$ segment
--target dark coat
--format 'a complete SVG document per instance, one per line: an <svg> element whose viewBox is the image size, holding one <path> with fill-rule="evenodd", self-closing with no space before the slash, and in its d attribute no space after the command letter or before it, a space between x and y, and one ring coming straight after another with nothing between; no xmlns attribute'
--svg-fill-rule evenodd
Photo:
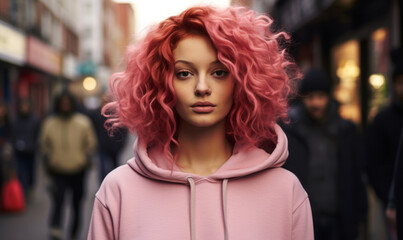
<svg viewBox="0 0 403 240"><path fill-rule="evenodd" d="M389 191L391 184L395 162L396 154L398 146L400 133L403 126L403 107L396 104L392 104L379 112L367 129L367 147L367 170L370 184L372 185L377 195L382 201L385 207L387 206Z"/></svg>
<svg viewBox="0 0 403 240"><path fill-rule="evenodd" d="M396 165L394 180L395 182L394 197L396 210L397 228L398 239L403 239L403 142L401 138L400 141L400 149L398 157L395 159L397 160ZM403 138L403 136L400 137Z"/></svg>
<svg viewBox="0 0 403 240"><path fill-rule="evenodd" d="M360 163L359 148L359 137L354 124L341 118L337 113L335 106L329 108L328 117L334 121L337 128L334 138L337 143L338 148L337 165L337 196L338 222L340 229L340 239L346 240L355 239L358 233L359 223L365 223L367 205L365 185L363 181ZM308 176L309 156L309 150L307 141L305 136L301 135L297 129L299 124L302 124L307 121L311 121L307 115L302 105L298 105L292 111L290 117L291 123L284 126L284 130L287 136L289 143L289 157L283 167L294 173L299 179L304 187Z"/></svg>
<svg viewBox="0 0 403 240"><path fill-rule="evenodd" d="M97 135L99 148L98 148L100 152L105 153L111 156L117 156L124 147L128 132L125 128L120 128L115 130L112 135L108 131L105 127L105 121L108 119L101 114L101 109L99 108L89 113L90 117L92 121Z"/></svg>
<svg viewBox="0 0 403 240"><path fill-rule="evenodd" d="M26 116L18 116L15 120L12 125L12 143L15 150L16 156L34 157L36 153L38 146L38 141L40 126L40 120L36 116L32 115Z"/></svg>

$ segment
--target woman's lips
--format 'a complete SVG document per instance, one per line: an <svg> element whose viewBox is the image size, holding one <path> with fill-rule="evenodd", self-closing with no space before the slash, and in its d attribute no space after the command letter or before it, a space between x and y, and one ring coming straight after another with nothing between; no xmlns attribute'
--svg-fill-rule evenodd
<svg viewBox="0 0 403 240"><path fill-rule="evenodd" d="M213 111L215 107L211 106L200 106L196 107L192 107L192 110L197 113L209 113Z"/></svg>
<svg viewBox="0 0 403 240"><path fill-rule="evenodd" d="M209 102L198 102L196 103L191 105L192 111L196 112L197 113L209 113L213 111L215 108L217 106Z"/></svg>

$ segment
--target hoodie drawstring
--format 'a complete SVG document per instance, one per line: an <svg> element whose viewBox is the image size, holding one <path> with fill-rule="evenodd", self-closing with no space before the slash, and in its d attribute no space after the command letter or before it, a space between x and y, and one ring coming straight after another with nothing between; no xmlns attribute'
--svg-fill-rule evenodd
<svg viewBox="0 0 403 240"><path fill-rule="evenodd" d="M222 183L222 204L223 214L224 232L224 239L227 240L228 240L228 234L227 217L227 189L228 179L224 179Z"/></svg>
<svg viewBox="0 0 403 240"><path fill-rule="evenodd" d="M189 183L190 187L190 224L191 240L195 240L196 239L195 236L195 184L193 179L190 175L187 179Z"/></svg>
<svg viewBox="0 0 403 240"><path fill-rule="evenodd" d="M189 183L190 187L190 228L191 240L196 240L195 233L196 233L195 228L195 183L192 177L190 176L186 178ZM223 214L224 234L224 240L229 240L228 236L227 215L227 189L228 179L224 179L222 182L222 206Z"/></svg>

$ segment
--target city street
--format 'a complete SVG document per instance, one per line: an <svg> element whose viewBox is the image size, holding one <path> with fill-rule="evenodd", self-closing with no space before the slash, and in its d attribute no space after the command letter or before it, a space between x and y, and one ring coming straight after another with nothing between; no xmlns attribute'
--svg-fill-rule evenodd
<svg viewBox="0 0 403 240"><path fill-rule="evenodd" d="M50 209L50 198L47 192L47 188L49 185L48 179L44 173L42 165L38 161L37 168L37 180L35 189L29 197L26 209L23 213L10 214L0 213L0 235L2 240L22 240L26 239L39 240L44 240L48 239L48 217ZM82 215L82 229L79 240L86 239L95 194L99 186L98 173L97 171L98 167L96 159L92 168L87 176L87 180L86 191ZM120 157L120 161L123 165L128 159L132 157L132 148L134 140L134 136L131 136L126 143L125 147ZM69 216L67 207L65 210L64 232L66 232ZM68 197L65 201L70 201ZM70 206L70 204L66 204L66 206Z"/></svg>
<svg viewBox="0 0 403 240"><path fill-rule="evenodd" d="M53 240L82 240L87 238L95 197L103 179L113 166L126 164L133 155L133 144L136 138L123 130L111 138L104 129L106 118L112 118L107 126L129 129L137 134L150 156L139 161L140 168L151 163L159 167L146 174L117 176L125 182L121 202L106 200L102 203L118 208L122 214L119 219L118 235L133 234L149 237L170 235L172 228L160 223L190 220L190 232L199 239L216 239L221 236L235 236L242 230L235 223L244 220L245 234L251 232L262 237L289 234L301 229L310 237L298 235L300 239L397 240L403 233L403 0L150 0L0 0L0 240ZM268 180L249 189L241 187L265 177L287 155L283 168L298 179L277 181L277 168ZM192 180L201 177L204 182L211 184L223 180L222 207L215 200L215 191L206 184L201 187L206 194L195 194ZM177 200L169 197L178 197L171 189L177 187L176 169L190 187L190 193ZM192 210L185 219L177 214L171 214L170 204ZM23 199L16 178L24 189L25 209L21 212L9 213L4 209L21 209ZM173 156L171 176L167 176L164 162L166 155ZM189 235L187 226L175 227L176 233ZM203 221L216 222L217 231L205 226ZM167 184L162 185L147 183L149 179L164 180ZM164 158L159 159L158 144L164 144ZM257 203L249 207L235 202L245 197L245 202ZM90 161L97 144L101 151ZM287 186L295 186L286 195L276 191L287 191ZM246 147L256 145L256 154ZM201 205L204 214L194 214ZM143 187L148 194L138 194ZM163 222L166 216L174 219ZM74 194L62 190L70 188ZM102 108L106 117L99 115ZM42 154L33 165L37 154ZM293 219L302 219L295 225ZM264 225L266 220L273 229ZM75 113L87 115L88 119Z"/></svg>

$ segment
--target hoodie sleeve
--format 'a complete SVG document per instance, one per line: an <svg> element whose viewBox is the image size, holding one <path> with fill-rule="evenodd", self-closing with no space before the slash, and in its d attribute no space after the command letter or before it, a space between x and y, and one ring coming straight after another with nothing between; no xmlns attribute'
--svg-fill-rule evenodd
<svg viewBox="0 0 403 240"><path fill-rule="evenodd" d="M305 190L302 186L298 179L295 176L293 187L293 198L292 203L293 201L292 222L292 227L291 240L314 240L314 232L313 227L312 212L308 196Z"/></svg>
<svg viewBox="0 0 403 240"><path fill-rule="evenodd" d="M113 224L112 217L110 213L108 208L96 197L95 199L92 216L88 233L88 240L112 240L116 239L113 232Z"/></svg>
<svg viewBox="0 0 403 240"><path fill-rule="evenodd" d="M294 211L293 210L292 231L292 239L295 240L314 240L313 225L311 209L308 197L306 197L301 204L300 203Z"/></svg>

